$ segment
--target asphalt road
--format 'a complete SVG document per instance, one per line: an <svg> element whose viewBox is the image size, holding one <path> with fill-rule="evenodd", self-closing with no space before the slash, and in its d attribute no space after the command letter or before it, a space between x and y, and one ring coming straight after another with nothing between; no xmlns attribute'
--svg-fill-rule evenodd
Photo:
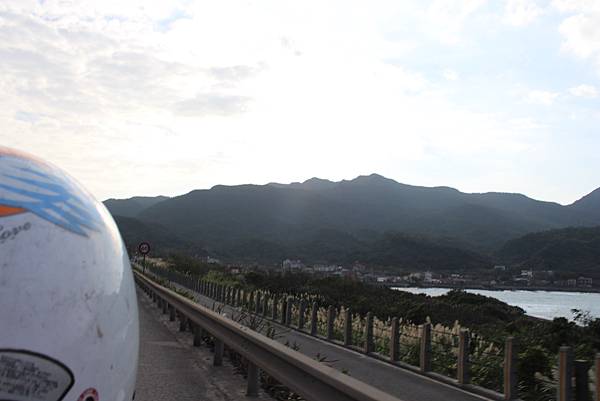
<svg viewBox="0 0 600 401"><path fill-rule="evenodd" d="M353 377L405 401L480 401L489 399L421 375L363 354L280 325L270 322L277 329L278 333L276 340L284 344L295 345L300 352L312 358L325 357L327 361L335 361L327 365L339 370L346 372ZM197 302L207 307L212 308L216 301L186 288L189 291L193 293ZM230 317L238 316L240 312L235 308L225 305L220 311ZM171 284L181 287L176 283Z"/></svg>
<svg viewBox="0 0 600 401"><path fill-rule="evenodd" d="M138 300L140 327L140 353L136 386L135 401L249 401L245 394L246 382L241 375L235 373L233 367L225 359L222 367L213 367L212 362L212 353L206 346L192 347L193 336L188 332L182 333L178 332L179 322L168 322L168 315L162 315L143 292L138 291ZM262 394L257 400L272 400L266 395Z"/></svg>

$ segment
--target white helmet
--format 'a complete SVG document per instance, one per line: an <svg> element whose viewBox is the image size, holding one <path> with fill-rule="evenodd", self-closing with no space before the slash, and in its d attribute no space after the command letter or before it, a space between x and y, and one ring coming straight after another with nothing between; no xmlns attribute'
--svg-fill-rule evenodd
<svg viewBox="0 0 600 401"><path fill-rule="evenodd" d="M37 158L0 146L0 400L19 401L89 401L102 400L129 401L133 398L138 359L139 333L137 304L133 278L128 256L116 225L105 207L63 171Z"/></svg>

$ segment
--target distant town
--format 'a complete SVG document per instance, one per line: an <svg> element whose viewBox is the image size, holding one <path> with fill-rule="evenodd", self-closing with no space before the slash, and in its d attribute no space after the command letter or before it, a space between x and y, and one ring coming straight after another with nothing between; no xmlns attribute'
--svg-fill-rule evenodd
<svg viewBox="0 0 600 401"><path fill-rule="evenodd" d="M582 275L565 279L564 274L556 273L552 270L517 269L502 265L495 265L486 270L479 270L467 273L422 271L397 273L378 268L370 267L359 262L346 266L335 264L309 264L297 259L284 259L279 267L266 267L255 264L224 264L218 259L210 257L202 257L202 261L209 264L219 265L234 274L256 270L270 273L293 274L305 274L323 277L342 277L370 284L393 287L426 287L495 289L499 290L512 289L580 291L600 291L598 280L595 285L593 278Z"/></svg>

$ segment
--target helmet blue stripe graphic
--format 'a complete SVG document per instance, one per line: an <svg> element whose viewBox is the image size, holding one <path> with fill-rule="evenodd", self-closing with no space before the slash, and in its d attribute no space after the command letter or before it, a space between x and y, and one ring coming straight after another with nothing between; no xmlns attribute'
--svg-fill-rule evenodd
<svg viewBox="0 0 600 401"><path fill-rule="evenodd" d="M0 178L0 189L7 191L0 199L0 204L24 209L48 221L80 235L87 236L86 228L90 230L98 230L100 226L100 217L94 204L84 201L88 198L65 176L50 174L21 165L22 159L9 156L0 157L4 163L8 162L12 170L10 174L5 173Z"/></svg>

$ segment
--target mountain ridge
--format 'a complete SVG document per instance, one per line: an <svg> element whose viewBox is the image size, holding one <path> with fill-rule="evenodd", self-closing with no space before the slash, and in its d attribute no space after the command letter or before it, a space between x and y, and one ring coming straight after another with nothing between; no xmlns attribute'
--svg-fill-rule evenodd
<svg viewBox="0 0 600 401"><path fill-rule="evenodd" d="M532 232L563 228L570 226L587 226L600 225L600 197L592 196L580 202L564 206L554 202L539 201L517 193L488 192L484 193L464 193L454 188L442 186L427 187L404 184L377 174L372 174L335 182L314 177L301 183L253 185L216 185L210 189L195 190L183 195L151 202L149 206L140 208L139 200L132 198L136 215L131 216L143 222L163 226L178 236L208 249L235 256L229 250L250 239L268 248L297 249L307 238L321 230L332 230L364 241L366 231L378 236L388 231L432 238L451 238L469 251L491 255L507 241ZM115 199L106 203L112 214L119 214L115 207Z"/></svg>

